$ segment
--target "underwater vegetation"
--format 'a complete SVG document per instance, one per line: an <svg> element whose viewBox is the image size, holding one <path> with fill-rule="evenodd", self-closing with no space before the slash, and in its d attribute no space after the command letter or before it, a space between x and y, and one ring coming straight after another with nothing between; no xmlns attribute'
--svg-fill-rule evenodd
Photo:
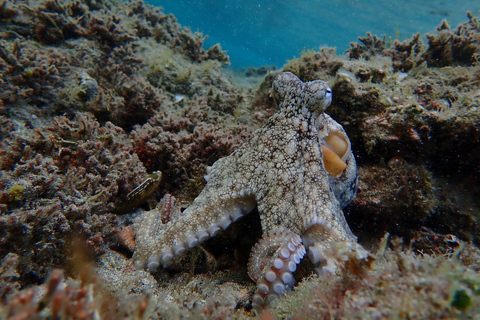
<svg viewBox="0 0 480 320"><path fill-rule="evenodd" d="M324 275L309 278L301 283L291 296L281 298L272 310L272 314L277 318L326 319L420 319L462 318L474 315L479 311L475 304L479 297L478 269L472 270L468 262L469 248L465 245L451 258L444 256L434 257L427 255L413 255L408 249L401 253L398 239L391 241L396 249L383 251L384 248L377 252L377 260L371 265L362 265L352 256L347 255L343 257L344 264L338 276ZM478 249L473 249L478 260Z"/></svg>
<svg viewBox="0 0 480 320"><path fill-rule="evenodd" d="M333 89L333 101L327 112L346 129L359 167L360 187L356 198L345 210L347 221L362 245L373 252L368 264L342 251L334 253L343 264L336 275L310 275L308 261L302 261L297 272L298 286L261 314L259 318L376 318L380 319L443 318L471 318L480 313L480 256L479 252L480 186L480 21L469 12L466 23L454 28L444 22L424 40L420 34L401 42L369 34L352 43L345 54L337 54L333 48L313 49L287 62L281 70L269 70L259 88L240 89L234 86L223 66L229 63L228 55L217 45L207 49L203 47L204 36L179 25L174 17L140 1L74 0L13 1L0 2L0 287L0 318L154 319L159 318L254 318L251 303L255 288L246 270L250 249L261 236L259 213L238 221L179 260L171 268L154 274L134 268L132 259L136 235L131 228L137 216L158 209L166 222L172 219L196 197L205 184L206 167L236 150L274 113L275 105L269 89L279 71L292 71L303 81L322 79Z"/></svg>
<svg viewBox="0 0 480 320"><path fill-rule="evenodd" d="M359 158L360 174L360 190L349 211L352 221L368 228L380 238L385 231L406 237L414 226L428 226L446 233L453 233L468 241L479 242L478 221L478 186L474 183L479 177L478 164L480 160L478 126L480 119L478 90L480 83L480 26L477 18L469 14L469 21L452 30L444 21L435 34L428 34L426 44L419 33L403 42L389 40L371 35L359 38L359 43L352 43L345 56L338 56L332 49L324 48L318 52L310 51L286 64L283 69L298 73L305 79L324 79L332 86L334 97L330 112L333 118L342 123L352 140L352 148Z"/></svg>
<svg viewBox="0 0 480 320"><path fill-rule="evenodd" d="M108 1L42 1L29 5L23 1L1 2L0 81L1 157L0 164L1 256L13 252L19 256L16 268L21 276L17 280L24 286L43 283L53 267L65 267L71 256L70 242L76 237L81 237L93 255L101 255L110 247L115 247L122 238L122 222L119 215L131 206L126 201L130 192L153 172L160 168L167 181L163 187L175 185L178 191L190 188L195 192L202 173L193 168L200 168L231 152L249 132L244 126L223 124L234 122L233 111L245 101L241 92L219 76L222 64L228 63L228 58L217 45L209 50L202 49L203 37L179 26L173 17L140 2L115 3ZM186 69L190 75L187 85L175 81ZM154 68L152 64L161 62L162 68Z"/></svg>

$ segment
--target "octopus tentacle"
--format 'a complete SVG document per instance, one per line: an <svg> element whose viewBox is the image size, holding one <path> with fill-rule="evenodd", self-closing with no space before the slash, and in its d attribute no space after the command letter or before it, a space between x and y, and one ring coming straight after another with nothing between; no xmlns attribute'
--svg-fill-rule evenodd
<svg viewBox="0 0 480 320"><path fill-rule="evenodd" d="M302 235L302 240L305 246L310 260L315 267L315 271L319 274L330 273L334 274L339 264L341 257L344 252L349 252L356 255L357 259L364 260L369 257L368 251L367 251L355 241L357 239L351 240L349 235L332 228L321 218L315 217L306 226L306 230Z"/></svg>
<svg viewBox="0 0 480 320"><path fill-rule="evenodd" d="M279 295L284 293L294 287L295 281L292 274L296 269L306 252L301 239L298 235L290 231L279 228L270 232L262 237L252 250L248 265L248 272L251 278L257 282L257 291L253 298L252 305L256 308L260 308L268 304Z"/></svg>
<svg viewBox="0 0 480 320"><path fill-rule="evenodd" d="M225 196L223 204L211 200L208 204L209 189L207 188L201 193L206 197L199 197L182 213L171 213L178 218L163 225L161 218L163 214L161 208L152 210L139 218L135 225L135 230L142 230L136 233L136 249L133 257L137 269L145 268L154 274L161 265L165 268L171 265L174 259L182 256L185 252L217 234L221 230L225 230L230 224L251 211L255 206L254 199L246 196L233 193ZM196 214L200 205L208 209L207 213L200 216Z"/></svg>

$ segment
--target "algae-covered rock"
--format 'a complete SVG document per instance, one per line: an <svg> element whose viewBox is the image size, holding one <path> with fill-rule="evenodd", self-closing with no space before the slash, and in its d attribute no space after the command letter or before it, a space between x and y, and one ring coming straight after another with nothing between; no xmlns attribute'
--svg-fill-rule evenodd
<svg viewBox="0 0 480 320"><path fill-rule="evenodd" d="M224 67L230 60L219 45L204 49L204 36L179 25L175 17L140 1L43 0L26 2L14 0L0 3L0 273L0 318L52 318L86 317L111 319L172 318L255 318L250 304L255 289L245 270L251 248L261 235L259 214L253 211L253 219L239 221L167 270L162 270L155 275L135 269L131 257L136 244L132 226L137 216L156 207L165 194L176 200L176 215L203 189L206 167L235 150L276 111L270 89L275 75L282 71L292 71L304 81L324 79L334 91L329 114L345 128L359 167L360 181L358 195L346 210L348 223L365 248L380 248L374 259L362 264L351 256L336 252L344 264L336 275L311 276L307 262L300 263L296 288L263 314L261 318L473 318L479 314L480 213L480 102L479 21L469 12L467 22L453 29L445 21L425 39L419 33L404 42L368 34L342 54L331 48L312 49L287 62L281 70L268 67L245 70L245 75L264 79L256 89L235 87ZM158 187L130 203L128 195L157 172ZM402 238L389 243L379 240L386 232Z"/></svg>

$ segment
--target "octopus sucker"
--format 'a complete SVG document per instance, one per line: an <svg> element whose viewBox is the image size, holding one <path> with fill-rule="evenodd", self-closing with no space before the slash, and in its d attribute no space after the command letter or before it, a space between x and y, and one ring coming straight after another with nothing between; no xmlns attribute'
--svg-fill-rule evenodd
<svg viewBox="0 0 480 320"><path fill-rule="evenodd" d="M193 248L199 243L199 239L195 236L193 235L191 235L187 237L186 242L188 248Z"/></svg>
<svg viewBox="0 0 480 320"><path fill-rule="evenodd" d="M291 254L297 247L301 245L301 238L294 233L286 230L277 229L263 236L259 241L252 249L249 260L248 269L249 276L255 281L259 280L267 266L268 262L271 261L273 266L277 265L283 268L285 260L289 258ZM294 246L289 246L290 243Z"/></svg>
<svg viewBox="0 0 480 320"><path fill-rule="evenodd" d="M263 307L280 295L289 291L295 284L293 274L302 258L307 254L312 261L317 272L334 271L337 265L336 247L349 251L360 259L367 259L369 253L358 244L345 219L342 209L351 202L356 193L358 182L357 168L350 141L342 126L324 112L332 100L332 91L326 82L319 80L303 82L291 72L281 72L273 81L271 92L277 107L276 111L263 127L254 132L249 140L227 157L220 159L207 169L205 188L185 211L181 212L171 203L168 207L170 215L162 220L162 208L144 212L134 224L136 246L133 258L136 267L156 272L160 266L167 267L190 249L222 231L229 232L229 226L237 220L247 215L256 207L259 213L263 236L252 249L248 265L248 273L258 286L251 303L256 307Z"/></svg>
<svg viewBox="0 0 480 320"><path fill-rule="evenodd" d="M196 235L198 239L198 243L202 243L209 238L209 234L206 232L207 231L202 229L198 231L197 230Z"/></svg>
<svg viewBox="0 0 480 320"><path fill-rule="evenodd" d="M260 308L277 296L284 293L292 288L295 283L292 273L296 270L296 267L300 262L306 252L299 236L291 231L281 229L277 229L263 236L252 250L248 265L248 272L251 278L257 282L257 291L253 300L253 307Z"/></svg>

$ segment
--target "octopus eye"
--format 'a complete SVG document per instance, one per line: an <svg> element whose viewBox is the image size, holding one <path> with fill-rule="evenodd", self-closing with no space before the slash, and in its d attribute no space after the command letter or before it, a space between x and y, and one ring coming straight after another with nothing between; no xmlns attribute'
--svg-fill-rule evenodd
<svg viewBox="0 0 480 320"><path fill-rule="evenodd" d="M327 87L325 90L325 95L324 93L325 100L326 105L329 105L331 103L333 95L331 88Z"/></svg>

